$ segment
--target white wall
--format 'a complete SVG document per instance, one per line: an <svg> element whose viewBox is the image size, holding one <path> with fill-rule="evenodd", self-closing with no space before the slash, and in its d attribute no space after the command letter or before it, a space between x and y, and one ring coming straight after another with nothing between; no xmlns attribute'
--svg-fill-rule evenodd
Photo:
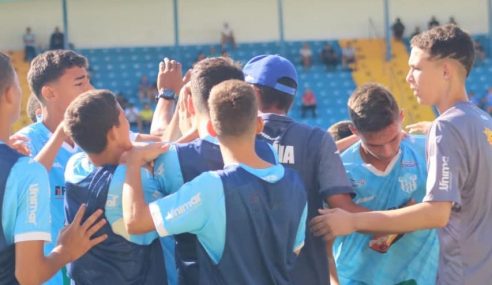
<svg viewBox="0 0 492 285"><path fill-rule="evenodd" d="M169 45L174 43L173 13L172 0L68 0L68 5L70 40L78 47L107 47ZM228 21L240 42L268 41L279 39L278 27L277 0L179 0L180 38L182 44L218 42L222 23ZM284 18L285 36L287 40L353 38L383 35L383 0L284 0ZM22 36L26 26L31 26L36 35L39 43L45 47L48 43L49 37L55 26L62 26L61 0L13 0L5 2L0 1L0 50L22 48ZM401 17L409 34L417 24L424 29L431 15L436 15L441 22L446 22L452 14L461 26L472 33L486 33L488 29L487 9L486 0L390 0L390 18ZM373 19L374 27L370 27L369 18Z"/></svg>

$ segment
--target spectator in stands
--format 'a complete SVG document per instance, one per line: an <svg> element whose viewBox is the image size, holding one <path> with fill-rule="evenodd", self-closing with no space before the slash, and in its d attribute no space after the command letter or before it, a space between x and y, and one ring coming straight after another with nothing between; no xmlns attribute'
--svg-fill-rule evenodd
<svg viewBox="0 0 492 285"><path fill-rule="evenodd" d="M332 46L328 43L326 43L323 48L320 55L321 60L326 66L328 70L334 69L339 62L339 60L338 56Z"/></svg>
<svg viewBox="0 0 492 285"><path fill-rule="evenodd" d="M458 25L454 17L452 15L449 19L449 22L447 23L452 24L457 26Z"/></svg>
<svg viewBox="0 0 492 285"><path fill-rule="evenodd" d="M223 49L221 52L221 57L228 58L230 57L227 51L228 50Z"/></svg>
<svg viewBox="0 0 492 285"><path fill-rule="evenodd" d="M36 49L36 41L35 36L32 32L30 27L26 27L26 32L23 36L23 41L25 49L25 54L24 59L26 62L30 62L37 54Z"/></svg>
<svg viewBox="0 0 492 285"><path fill-rule="evenodd" d="M146 103L144 106L144 107L140 112L139 114L141 123L142 124L143 132L148 133L150 129L150 127L152 120L153 115L153 111L150 106L150 104Z"/></svg>
<svg viewBox="0 0 492 285"><path fill-rule="evenodd" d="M416 26L415 29L410 38L411 39L415 36L421 33L420 27L418 26Z"/></svg>
<svg viewBox="0 0 492 285"><path fill-rule="evenodd" d="M218 57L219 55L215 46L210 46L209 57Z"/></svg>
<svg viewBox="0 0 492 285"><path fill-rule="evenodd" d="M351 66L351 65L355 66L356 64L356 56L355 52L356 52L351 43L349 42L342 50L342 64L344 68L349 69L355 70L356 68Z"/></svg>
<svg viewBox="0 0 492 285"><path fill-rule="evenodd" d="M349 126L352 122L349 120L344 120L336 123L329 127L327 131L332 137L335 142L350 136L353 134Z"/></svg>
<svg viewBox="0 0 492 285"><path fill-rule="evenodd" d="M227 22L226 21L223 25L223 28L221 32L221 47L223 51L225 49L227 44L231 44L234 49L236 48L236 44L234 35L232 30Z"/></svg>
<svg viewBox="0 0 492 285"><path fill-rule="evenodd" d="M316 98L313 91L309 88L306 88L302 98L301 115L302 118L305 118L305 115L307 111L311 112L313 118L316 118L317 116L316 112L317 104Z"/></svg>
<svg viewBox="0 0 492 285"><path fill-rule="evenodd" d="M64 34L61 32L60 31L58 27L56 27L50 38L50 50L63 49L64 49Z"/></svg>
<svg viewBox="0 0 492 285"><path fill-rule="evenodd" d="M485 51L483 47L479 41L475 40L474 39L475 57L475 64L480 64L485 58Z"/></svg>
<svg viewBox="0 0 492 285"><path fill-rule="evenodd" d="M490 114L492 114L492 87L489 87L486 96L484 98L484 110Z"/></svg>
<svg viewBox="0 0 492 285"><path fill-rule="evenodd" d="M432 16L428 24L428 29L433 29L431 28L436 27L440 25L439 21L437 20L435 16Z"/></svg>
<svg viewBox="0 0 492 285"><path fill-rule="evenodd" d="M308 43L304 43L303 47L300 49L299 54L300 52L301 62L302 66L306 69L311 67L312 63L312 51Z"/></svg>
<svg viewBox="0 0 492 285"><path fill-rule="evenodd" d="M142 126L140 118L139 109L131 103L129 103L125 109L125 115L130 124L130 126L133 131L142 132Z"/></svg>
<svg viewBox="0 0 492 285"><path fill-rule="evenodd" d="M142 75L142 76L139 82L139 86L138 91L139 99L141 103L150 103L153 98L153 94L151 90L151 84L146 75Z"/></svg>
<svg viewBox="0 0 492 285"><path fill-rule="evenodd" d="M393 36L396 40L402 40L403 35L405 30L405 27L400 18L396 18L396 19L392 26Z"/></svg>
<svg viewBox="0 0 492 285"><path fill-rule="evenodd" d="M206 58L206 56L204 52L202 51L201 50L198 54L196 59L195 62L196 63Z"/></svg>

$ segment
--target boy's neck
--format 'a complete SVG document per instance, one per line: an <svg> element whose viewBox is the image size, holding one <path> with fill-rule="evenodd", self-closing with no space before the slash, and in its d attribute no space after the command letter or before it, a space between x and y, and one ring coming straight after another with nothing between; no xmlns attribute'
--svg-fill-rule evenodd
<svg viewBox="0 0 492 285"><path fill-rule="evenodd" d="M246 165L250 167L259 169L271 167L271 164L261 159L257 154L255 148L255 143L254 138L246 141L242 139L230 139L229 141L221 139L219 141L221 153L223 157L224 165L238 164L242 164Z"/></svg>
<svg viewBox="0 0 492 285"><path fill-rule="evenodd" d="M118 148L119 149L112 149L106 148L103 152L96 154L88 154L89 157L92 162L95 166L111 165L115 165L119 164L120 159L124 151Z"/></svg>
<svg viewBox="0 0 492 285"><path fill-rule="evenodd" d="M458 103L461 102L468 102L468 96L466 91L465 86L460 86L460 88L456 88L456 90L450 90L450 92L444 96L441 100L437 105L438 110L441 114Z"/></svg>
<svg viewBox="0 0 492 285"><path fill-rule="evenodd" d="M45 106L42 110L42 118L43 116L42 122L51 133L54 133L57 128L63 120L63 115L53 115L57 113L53 111L49 112ZM74 145L73 141L67 136L64 141L69 144L69 145L73 147Z"/></svg>

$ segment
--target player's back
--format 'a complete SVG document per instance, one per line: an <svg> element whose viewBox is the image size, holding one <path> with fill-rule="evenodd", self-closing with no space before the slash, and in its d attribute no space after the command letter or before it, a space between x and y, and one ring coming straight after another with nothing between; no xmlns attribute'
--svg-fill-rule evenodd
<svg viewBox="0 0 492 285"><path fill-rule="evenodd" d="M303 184L295 171L286 168L283 177L278 180L266 181L244 169L242 165L226 166L225 170L216 172L222 182L224 194L226 230L224 248L218 264L214 263L203 246L199 246L200 278L200 284L255 284L259 285L268 284L293 284L290 279L289 273L294 265L296 258L294 251L299 242L299 232L303 237L306 211L306 196Z"/></svg>
<svg viewBox="0 0 492 285"><path fill-rule="evenodd" d="M8 147L4 144L0 144L0 215L1 219L0 230L0 284L17 284L15 277L15 243L8 244L6 234L2 226L8 218L3 216L3 205L6 188L7 180L11 170L21 155Z"/></svg>
<svg viewBox="0 0 492 285"><path fill-rule="evenodd" d="M155 165L156 176L165 177L163 183L170 186L164 186L169 194L175 192L182 184L190 181L206 171L217 170L223 169L224 165L220 148L216 139L211 137L207 137L203 139L197 139L189 143L177 144L173 146L170 152L175 152L165 154L157 159ZM198 281L197 256L196 252L197 244L195 235L187 233L181 234L175 236L176 244L176 261L179 272L180 284L196 284ZM276 156L270 145L264 140L258 139L255 144L256 151L260 157L274 165L276 162ZM175 169L178 173L171 174L173 177L182 176L178 179L169 178L169 165L166 164L179 164L179 168ZM167 169L168 173L163 176L160 175L161 171L160 168ZM170 157L174 155L176 157L174 163ZM182 180L173 182L172 180Z"/></svg>
<svg viewBox="0 0 492 285"><path fill-rule="evenodd" d="M323 203L329 195L350 192L352 191L336 149L334 142L328 134L322 130L298 123L288 117L274 114L263 114L262 117L265 123L265 127L261 136L270 141L278 152L279 161L285 166L296 170L304 182L308 203L308 220L318 215L318 209L323 208ZM314 236L306 231L306 242L292 273L292 279L295 284L307 284L311 285L329 284L328 259L325 247L325 241L321 238Z"/></svg>
<svg viewBox="0 0 492 285"><path fill-rule="evenodd" d="M492 278L492 245L488 239L492 234L492 192L489 187L492 183L492 120L490 116L469 102L461 102L447 110L436 119L430 132L429 141L435 144L430 143L428 148L429 164L437 166L429 169L436 169L436 173L429 172L429 176L433 179L434 193L441 192L455 201L448 225L440 230L441 256L439 275L438 284L484 284L489 283Z"/></svg>
<svg viewBox="0 0 492 285"><path fill-rule="evenodd" d="M90 163L85 154L81 153L72 158L67 165L65 207L68 222L72 221L79 207L83 204L87 205L85 218L99 209L105 210L103 218L107 220L106 225L95 235L107 234L108 238L102 243L96 246L79 259L69 264L68 272L73 284L141 284L150 285L167 284L164 260L160 243L155 234L151 234L137 236L129 235L125 231L122 220L122 209L121 202L125 168L121 166L111 165L100 167L95 167Z"/></svg>

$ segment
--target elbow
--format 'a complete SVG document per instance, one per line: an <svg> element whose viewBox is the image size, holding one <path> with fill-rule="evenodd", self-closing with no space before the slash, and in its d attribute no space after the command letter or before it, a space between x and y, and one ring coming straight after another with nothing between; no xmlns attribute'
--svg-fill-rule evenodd
<svg viewBox="0 0 492 285"><path fill-rule="evenodd" d="M37 285L41 284L44 280L41 280L40 276L31 270L26 268L20 267L20 268L16 266L15 272L15 276L19 284L24 285Z"/></svg>
<svg viewBox="0 0 492 285"><path fill-rule="evenodd" d="M124 219L124 223L126 231L129 234L138 234L138 219L135 218L137 217L125 217Z"/></svg>

